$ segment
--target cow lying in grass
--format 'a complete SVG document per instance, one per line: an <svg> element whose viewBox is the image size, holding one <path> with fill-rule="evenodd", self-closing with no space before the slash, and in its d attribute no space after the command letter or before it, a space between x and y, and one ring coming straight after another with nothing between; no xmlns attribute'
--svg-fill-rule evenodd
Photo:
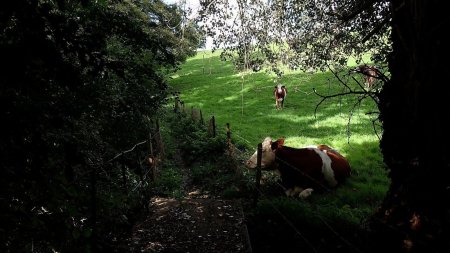
<svg viewBox="0 0 450 253"><path fill-rule="evenodd" d="M310 146L301 149L284 146L284 139L279 139L273 143L271 138L267 137L262 144L262 153L261 166L263 170L275 170L279 172L282 184L286 191L287 196L298 196L302 198L306 198L311 194L313 190L320 190L332 188L343 182L346 178L350 176L350 166L347 160L335 150L326 145ZM245 164L250 169L255 169L257 164L257 153L255 152Z"/></svg>

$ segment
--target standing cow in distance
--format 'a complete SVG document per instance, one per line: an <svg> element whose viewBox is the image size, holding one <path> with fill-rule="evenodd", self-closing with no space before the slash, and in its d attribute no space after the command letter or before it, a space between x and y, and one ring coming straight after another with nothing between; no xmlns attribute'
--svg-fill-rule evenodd
<svg viewBox="0 0 450 253"><path fill-rule="evenodd" d="M284 107L284 101L287 95L287 90L285 86L280 84L277 84L274 89L274 93L276 104L276 109L283 109Z"/></svg>
<svg viewBox="0 0 450 253"><path fill-rule="evenodd" d="M347 160L336 150L326 145L309 146L305 148L296 148L284 146L284 139L279 139L273 142L270 137L266 137L262 144L262 153L261 166L263 170L274 170L279 173L283 187L287 196L297 196L305 198L311 195L312 191L333 188L341 183L350 176L351 169ZM255 169L257 165L257 153L255 152L246 163L247 168L251 169Z"/></svg>
<svg viewBox="0 0 450 253"><path fill-rule="evenodd" d="M371 89L376 80L378 76L378 71L377 67L364 64L359 66L355 69L355 72L360 73L363 75L365 83L365 87L369 89Z"/></svg>

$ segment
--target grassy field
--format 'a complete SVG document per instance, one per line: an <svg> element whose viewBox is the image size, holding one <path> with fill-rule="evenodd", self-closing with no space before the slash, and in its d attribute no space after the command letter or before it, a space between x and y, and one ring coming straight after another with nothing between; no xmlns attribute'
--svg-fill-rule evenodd
<svg viewBox="0 0 450 253"><path fill-rule="evenodd" d="M358 227L375 209L386 193L388 182L379 147L379 141L372 125L372 117L366 113L376 111L376 104L367 98L356 108L357 98L349 96L327 100L322 103L314 116L315 107L322 99L312 92L313 88L325 95L344 91L330 72L309 74L296 71L286 71L281 83L287 86L288 92L284 110L276 110L273 91L277 77L263 71L238 73L229 62L220 61L219 54L204 51L189 59L176 74L172 75L169 83L172 90L180 92L180 97L185 103L188 109L192 107L201 109L204 117L215 116L218 127L225 127L226 122L231 124L232 139L247 147L249 153L254 151L258 143L268 136L275 138L286 137L285 146L300 147L312 144L326 144L335 148L348 158L352 168L352 175L348 181L331 194L314 195L306 202L297 201L297 207L286 203L292 201L282 196L270 203L260 202L260 217L264 216L265 208L275 205L287 214L291 212L303 212L304 221L315 215L319 215L328 221L333 220L337 226L342 223L348 224L342 227ZM309 212L311 216L305 215Z"/></svg>

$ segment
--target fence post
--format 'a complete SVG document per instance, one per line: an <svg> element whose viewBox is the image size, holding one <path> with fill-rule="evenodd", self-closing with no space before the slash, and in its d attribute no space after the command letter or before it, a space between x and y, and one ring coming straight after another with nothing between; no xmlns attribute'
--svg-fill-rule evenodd
<svg viewBox="0 0 450 253"><path fill-rule="evenodd" d="M209 75L213 74L212 73L211 68L211 58L212 58L210 55L209 60L209 65L208 63L209 67Z"/></svg>
<svg viewBox="0 0 450 253"><path fill-rule="evenodd" d="M256 179L255 186L256 190L254 196L254 206L256 207L258 200L260 188L261 173L261 169L262 151L262 143L259 143L257 149L257 158L256 175Z"/></svg>
<svg viewBox="0 0 450 253"><path fill-rule="evenodd" d="M158 151L160 152L160 156L162 160L164 157L164 143L163 145L162 137L160 131L159 123L159 119L157 119L156 122L156 131L158 146Z"/></svg>
<svg viewBox="0 0 450 253"><path fill-rule="evenodd" d="M212 125L212 133L213 137L216 137L216 129L215 118L213 115L211 119Z"/></svg>
<svg viewBox="0 0 450 253"><path fill-rule="evenodd" d="M203 111L199 110L200 116L200 122L203 126L204 124L202 113L202 112Z"/></svg>
<svg viewBox="0 0 450 253"><path fill-rule="evenodd" d="M175 98L174 107L174 112L179 112L180 108L179 99L177 98Z"/></svg>
<svg viewBox="0 0 450 253"><path fill-rule="evenodd" d="M230 124L228 123L226 123L226 128L227 142L228 152L230 157L232 156L231 139L231 135Z"/></svg>
<svg viewBox="0 0 450 253"><path fill-rule="evenodd" d="M145 170L143 165L140 159L139 153L136 152L136 156L139 168L140 183L141 187L145 186L145 184L144 179L145 181L144 175ZM149 213L149 207L147 204L147 199L149 199L149 195L148 190L147 188L146 190L142 191L143 198L141 198L142 203L141 201L142 206L146 209L147 213ZM144 159L145 161L145 158ZM137 186L136 187L137 189Z"/></svg>
<svg viewBox="0 0 450 253"><path fill-rule="evenodd" d="M144 169L141 162L140 157L138 152L136 152L136 160L138 164L139 168L139 175L141 182L142 185L144 182Z"/></svg>
<svg viewBox="0 0 450 253"><path fill-rule="evenodd" d="M154 168L155 166L155 162L156 162L154 158L153 152L152 135L150 131L149 133L149 141L148 139L149 145L149 156L148 161L150 166L149 170L151 175L150 176L151 182L154 182L155 180L155 172Z"/></svg>

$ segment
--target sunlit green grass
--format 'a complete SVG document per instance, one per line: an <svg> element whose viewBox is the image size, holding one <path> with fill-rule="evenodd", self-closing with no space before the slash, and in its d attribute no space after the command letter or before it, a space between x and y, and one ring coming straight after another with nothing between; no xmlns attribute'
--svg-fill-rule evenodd
<svg viewBox="0 0 450 253"><path fill-rule="evenodd" d="M287 138L287 144L299 146L321 142L333 145L344 152L353 143L360 143L362 138L369 142L378 142L377 138L373 131L370 117L363 113L376 110L376 106L370 101L364 101L353 116L350 123L350 145L348 144L347 127L349 120L349 113L356 99L348 97L327 100L319 107L316 115L314 115L315 108L321 99L311 92L314 87L321 94L331 94L342 90L330 73L307 74L298 72L288 72L281 81L288 89L288 94L285 104L285 109L281 111L275 109L275 103L272 92L275 85L276 77L262 72L253 72L239 73L235 71L230 63L220 61L217 53L199 52L197 56L190 58L180 71L173 75L170 83L173 90L181 92L181 98L186 104L188 108L193 107L201 109L205 117L215 116L219 126L225 126L225 123L230 123L234 134L249 141L251 146L255 146L267 136L277 138L282 136Z"/></svg>
<svg viewBox="0 0 450 253"><path fill-rule="evenodd" d="M285 146L300 147L313 144L326 144L335 148L348 158L352 168L352 175L346 183L332 194L313 195L309 204L326 207L320 211L324 216L333 217L343 212L338 210L345 206L345 215L354 210L354 221L367 217L381 201L387 189L388 182L379 147L379 141L372 125L372 117L366 113L376 111L376 104L367 98L359 106L353 107L358 102L356 97L341 97L324 101L314 114L317 105L322 99L312 92L314 87L322 95L342 92L343 88L331 73L305 73L298 71L285 71L281 83L286 85L288 92L284 110L276 110L273 90L277 80L275 75L263 71L238 73L229 62L220 61L218 52L213 53L205 51L188 60L169 82L172 90L181 92L180 97L185 103L187 109L194 107L202 110L204 118L214 115L219 128L225 128L225 123L230 123L233 141L244 143L252 153L257 145L267 136L274 138L286 137ZM350 59L348 64L355 65Z"/></svg>

